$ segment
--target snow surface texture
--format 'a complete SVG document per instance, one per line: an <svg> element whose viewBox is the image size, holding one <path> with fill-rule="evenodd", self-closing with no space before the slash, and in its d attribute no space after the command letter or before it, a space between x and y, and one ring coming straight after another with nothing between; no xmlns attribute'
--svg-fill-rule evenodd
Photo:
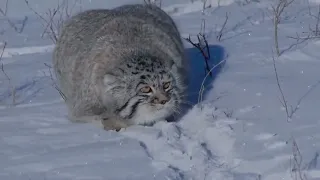
<svg viewBox="0 0 320 180"><path fill-rule="evenodd" d="M275 1L267 0L212 0L203 5L203 1L175 0L162 0L162 8L170 14L177 23L183 37L193 36L200 32L202 18L206 23L205 30L210 47L211 56L210 67L220 63L206 82L206 94L202 104L197 104L200 85L205 75L202 57L198 50L185 41L186 51L192 67L190 93L189 101L193 104L181 118L180 122L158 123L152 127L134 126L118 132L100 130L92 124L77 124L69 122L66 118L66 111L63 101L53 86L50 73L51 53L54 45L47 36L40 37L43 31L42 21L20 0L9 0L6 17L0 15L0 48L7 42L1 63L6 73L10 78L10 85L4 73L0 71L0 180L69 180L77 179L98 180L103 179L122 180L126 179L139 180L162 179L179 180L261 180L313 180L320 179L318 163L320 135L319 95L320 73L320 41L313 39L297 44L296 40L287 37L298 34L303 37L315 27L317 20L309 14L317 15L320 0L297 0L284 11L279 28L279 43L282 53L280 57L275 59L280 83L289 108L289 113L294 112L288 123L285 109L280 102L281 98L275 75L272 57L273 39L273 24L270 7ZM142 0L78 0L74 7L74 11L95 8L110 8L129 3L142 2ZM37 12L43 15L62 1L42 0L29 0L29 5ZM225 20L226 12L229 16L220 42L216 37ZM15 90L15 107L8 107L12 102L11 85ZM20 33L16 32L8 22L8 18L17 28L24 27ZM0 7L3 8L6 1L0 1Z"/></svg>

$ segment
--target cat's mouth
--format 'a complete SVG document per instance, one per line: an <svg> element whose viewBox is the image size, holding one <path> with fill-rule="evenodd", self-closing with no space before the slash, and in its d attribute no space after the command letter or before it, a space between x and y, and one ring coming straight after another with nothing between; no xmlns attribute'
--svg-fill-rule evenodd
<svg viewBox="0 0 320 180"><path fill-rule="evenodd" d="M169 101L169 102L163 105L156 105L155 108L156 111L171 111L173 109L174 105Z"/></svg>

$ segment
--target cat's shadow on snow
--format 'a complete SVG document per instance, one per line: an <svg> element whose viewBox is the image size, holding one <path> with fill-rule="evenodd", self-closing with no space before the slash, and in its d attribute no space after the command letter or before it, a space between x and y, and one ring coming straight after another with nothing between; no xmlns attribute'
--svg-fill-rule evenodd
<svg viewBox="0 0 320 180"><path fill-rule="evenodd" d="M182 106L181 113L177 116L175 118L171 117L167 120L170 122L179 120L188 110L198 103L199 94L202 83L205 77L208 73L205 70L205 60L201 53L197 48L193 47L194 48L189 48L185 49L185 53L188 60L189 65L188 78L188 87L186 96L185 101ZM226 58L225 51L223 47L219 45L209 45L210 53L210 59L208 62L210 69L213 68L212 72L212 76L208 75L204 83L205 88L203 92L203 98L213 87L213 83L216 78L221 71L224 66L226 62Z"/></svg>

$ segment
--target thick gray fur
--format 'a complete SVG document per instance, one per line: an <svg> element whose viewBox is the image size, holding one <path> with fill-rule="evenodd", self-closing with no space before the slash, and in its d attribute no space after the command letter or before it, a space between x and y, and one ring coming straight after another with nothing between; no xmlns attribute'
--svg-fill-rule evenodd
<svg viewBox="0 0 320 180"><path fill-rule="evenodd" d="M186 86L186 63L183 44L178 30L172 18L159 8L153 5L134 4L121 6L110 10L102 9L88 10L72 17L66 22L61 30L53 55L53 65L60 89L65 96L70 120L77 122L97 122L107 129L120 129L135 124L150 124L163 119L178 112ZM152 93L143 94L138 90L146 84L152 86ZM165 81L171 81L170 88L166 92L162 86ZM159 104L160 101L166 104Z"/></svg>

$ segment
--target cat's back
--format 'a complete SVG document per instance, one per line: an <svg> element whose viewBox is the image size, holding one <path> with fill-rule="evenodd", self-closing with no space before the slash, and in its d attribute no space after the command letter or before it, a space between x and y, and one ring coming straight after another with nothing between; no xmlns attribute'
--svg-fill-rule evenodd
<svg viewBox="0 0 320 180"><path fill-rule="evenodd" d="M56 44L55 56L58 58L62 56L64 57L73 55L76 53L86 53L92 50L93 46L98 44L99 39L113 40L123 44L124 43L128 44L141 43L133 40L147 41L159 35L159 41L167 36L177 44L181 44L180 35L176 26L171 17L158 7L153 5L139 4L131 4L129 5L125 5L112 9L98 9L88 10L75 15L65 22L61 30L60 35Z"/></svg>
<svg viewBox="0 0 320 180"><path fill-rule="evenodd" d="M59 31L60 36L58 38L55 49L54 56L64 55L64 56L68 55L72 55L72 51L66 49L73 49L74 51L80 48L84 50L88 47L88 43L93 40L94 36L94 32L98 30L109 20L110 10L104 9L94 9L92 10L88 10L80 13L73 16L69 19L65 21L60 32Z"/></svg>

